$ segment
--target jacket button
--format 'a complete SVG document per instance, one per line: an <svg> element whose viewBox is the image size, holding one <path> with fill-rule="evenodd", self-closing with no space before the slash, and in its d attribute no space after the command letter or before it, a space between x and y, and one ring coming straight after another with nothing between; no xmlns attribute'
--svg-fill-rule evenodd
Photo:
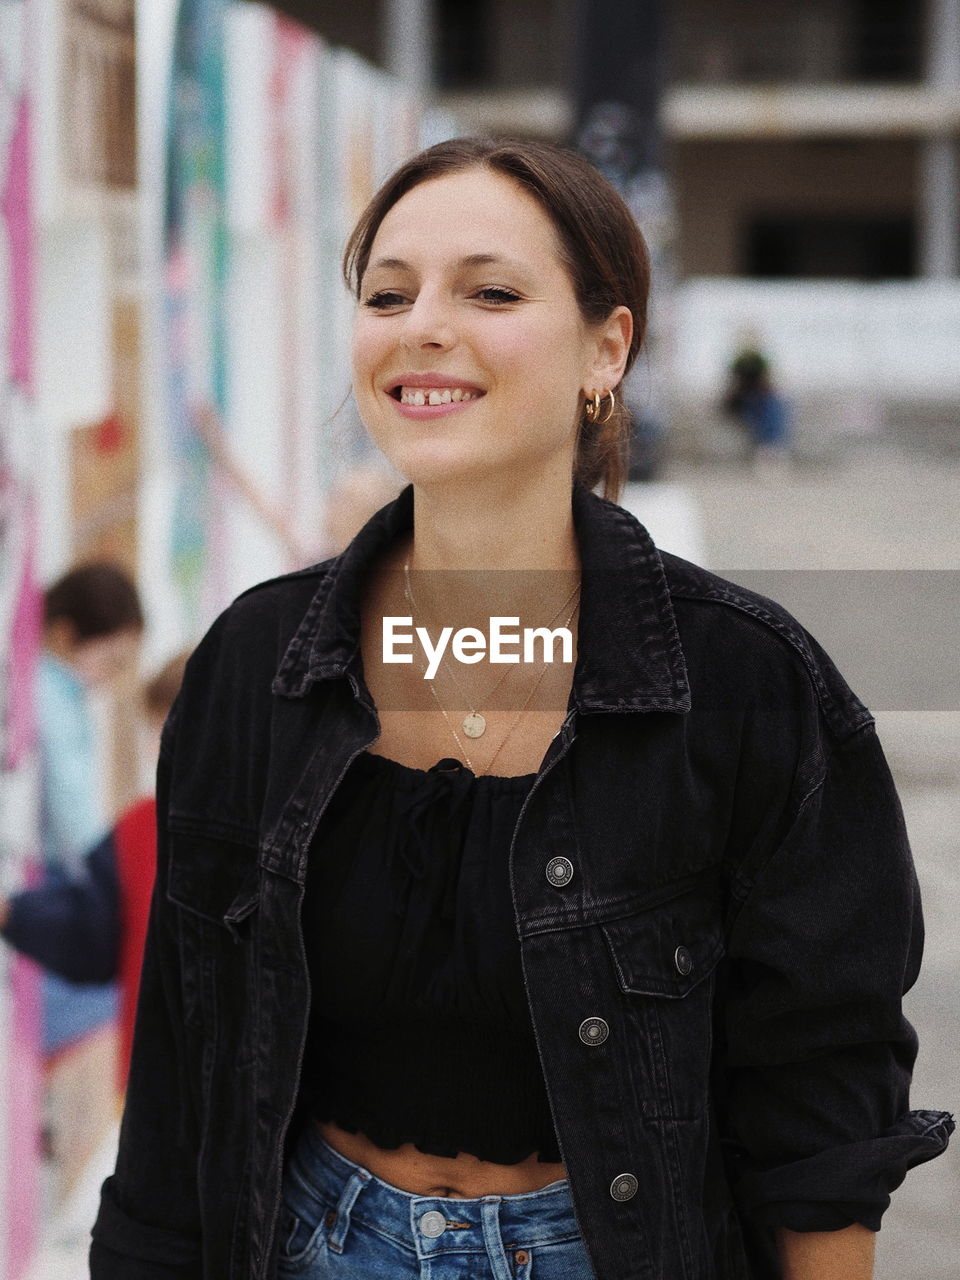
<svg viewBox="0 0 960 1280"><path fill-rule="evenodd" d="M546 877L551 885L558 887L566 886L572 880L574 872L573 864L566 857L557 857L550 860L546 866Z"/></svg>
<svg viewBox="0 0 960 1280"><path fill-rule="evenodd" d="M584 1044L591 1045L600 1045L609 1037L609 1025L600 1017L591 1017L586 1019L581 1023L578 1031L579 1037Z"/></svg>
<svg viewBox="0 0 960 1280"><path fill-rule="evenodd" d="M620 1202L628 1201L634 1197L638 1189L638 1182L636 1177L629 1173L623 1173L614 1179L610 1187L610 1194L613 1199Z"/></svg>
<svg viewBox="0 0 960 1280"><path fill-rule="evenodd" d="M446 1228L446 1219L441 1212L434 1210L423 1214L419 1222L420 1232L428 1238L436 1238L443 1234Z"/></svg>
<svg viewBox="0 0 960 1280"><path fill-rule="evenodd" d="M682 945L676 948L674 959L676 969L681 976L688 976L691 972L694 966L692 955L686 947Z"/></svg>

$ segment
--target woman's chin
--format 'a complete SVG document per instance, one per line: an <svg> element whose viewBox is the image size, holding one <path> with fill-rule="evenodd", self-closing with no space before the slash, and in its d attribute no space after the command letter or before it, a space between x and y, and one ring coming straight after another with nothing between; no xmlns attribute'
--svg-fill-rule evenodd
<svg viewBox="0 0 960 1280"><path fill-rule="evenodd" d="M419 487L430 488L488 481L505 468L505 464L496 465L458 447L443 448L433 444L428 447L422 446L391 450L387 456L391 463L407 481Z"/></svg>

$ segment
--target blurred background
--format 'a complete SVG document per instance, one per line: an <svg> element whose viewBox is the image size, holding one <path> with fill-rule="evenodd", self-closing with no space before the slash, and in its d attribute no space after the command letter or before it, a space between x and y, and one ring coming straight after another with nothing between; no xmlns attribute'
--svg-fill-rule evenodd
<svg viewBox="0 0 960 1280"><path fill-rule="evenodd" d="M253 582L313 562L342 544L399 483L365 440L350 397L347 353L352 304L339 280L339 254L354 219L389 170L421 146L461 133L547 138L577 146L620 187L651 244L655 276L649 344L626 390L633 421L627 505L666 548L779 598L815 633L874 711L902 796L927 905L927 967L906 1006L922 1037L913 1105L957 1109L959 1071L960 707L957 652L960 544L960 0L351 0L291 0L271 6L234 0L0 0L0 893L7 897L52 875L50 802L65 737L50 707L69 693L96 823L121 861L129 806L150 791L154 741L139 695L144 680L196 641L222 607ZM78 1280L102 1177L110 1171L123 1043L113 1014L51 1039L43 980L23 919L0 948L0 1280ZM879 1237L879 1280L948 1280L960 1255L960 1161L956 1152L909 1175ZM140 603L91 634L136 642L92 670L90 640L68 609L59 631L51 586L91 560L121 568ZM67 871L93 875L76 849Z"/></svg>

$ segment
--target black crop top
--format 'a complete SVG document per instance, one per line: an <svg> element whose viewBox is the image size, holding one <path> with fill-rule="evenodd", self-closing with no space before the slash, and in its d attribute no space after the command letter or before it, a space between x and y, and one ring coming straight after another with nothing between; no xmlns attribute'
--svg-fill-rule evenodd
<svg viewBox="0 0 960 1280"><path fill-rule="evenodd" d="M410 1142L425 1153L450 1157L464 1151L486 1161L513 1165L536 1152L540 1161L561 1161L526 999L508 875L508 851L520 808L535 777L478 777L455 759L443 759L426 772L365 752L356 758L322 818L310 853L303 921L312 987L312 1004L301 1084L301 1097L311 1115L364 1135L385 1150Z"/></svg>

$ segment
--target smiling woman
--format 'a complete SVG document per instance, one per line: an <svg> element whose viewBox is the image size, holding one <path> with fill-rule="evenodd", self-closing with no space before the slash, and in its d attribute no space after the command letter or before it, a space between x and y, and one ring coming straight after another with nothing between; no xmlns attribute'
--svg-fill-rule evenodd
<svg viewBox="0 0 960 1280"><path fill-rule="evenodd" d="M556 149L545 165L542 152L460 140L409 161L380 192L356 226L345 253L344 272L361 305L354 337L354 386L361 415L375 440L408 478L416 479L409 466L438 464L445 483L455 479L451 465L466 479L471 466L471 441L484 444L477 465L510 445L516 462L539 466L551 456L566 469L566 455L576 456L575 477L591 489L601 480L612 497L622 484L627 419L621 407L590 428L585 412L595 390L611 394L636 357L644 334L649 276L648 256L640 232L616 194L576 155ZM452 414L449 434L397 438L397 417L428 421ZM523 421L525 429L504 442L489 426L506 420ZM489 398L488 404L471 409L472 427L451 406ZM413 411L389 411L384 396Z"/></svg>
<svg viewBox="0 0 960 1280"><path fill-rule="evenodd" d="M373 1280L654 1280L868 1280L879 1220L907 1169L942 1152L953 1124L944 1112L908 1110L908 1083L917 1045L900 1000L918 972L922 935L917 888L899 805L870 715L817 644L781 606L656 548L643 527L618 505L626 424L617 391L642 342L650 271L642 236L616 191L578 155L546 144L456 139L420 153L388 179L352 233L343 266L357 303L352 365L355 398L369 434L410 483L334 560L248 591L216 622L191 661L158 770L158 873L117 1173L106 1183L91 1256L91 1280ZM428 663L384 661L384 628L401 620ZM564 632L563 661L548 661L546 639Z"/></svg>

